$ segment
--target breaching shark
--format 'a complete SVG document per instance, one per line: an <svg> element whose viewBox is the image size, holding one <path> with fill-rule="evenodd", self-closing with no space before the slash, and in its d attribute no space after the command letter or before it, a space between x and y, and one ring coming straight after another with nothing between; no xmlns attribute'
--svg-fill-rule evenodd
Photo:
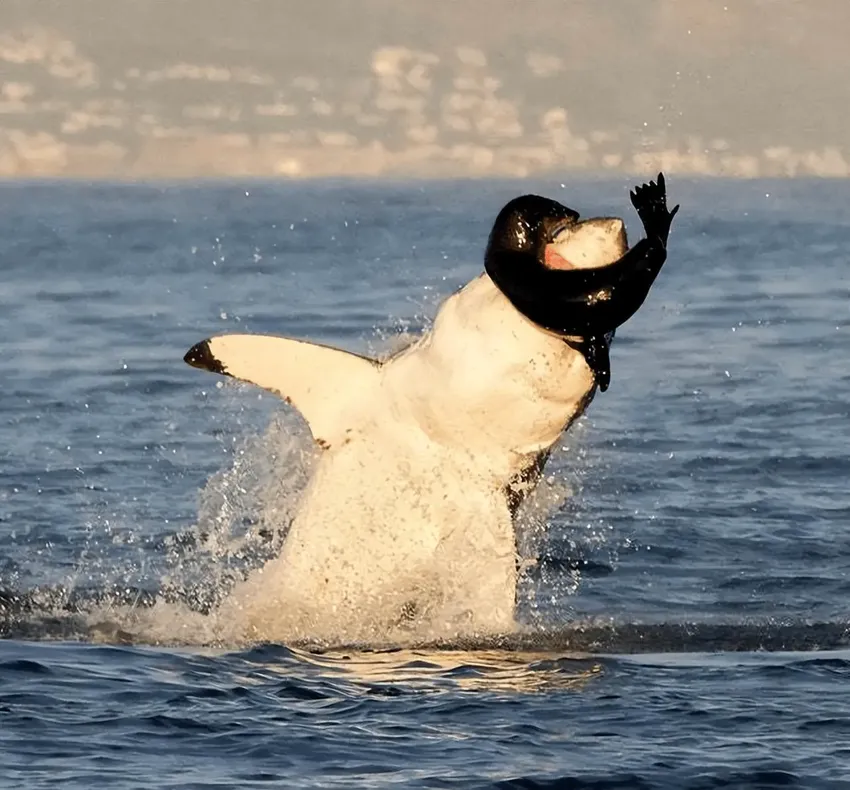
<svg viewBox="0 0 850 790"><path fill-rule="evenodd" d="M487 242L483 272L442 302L430 329L401 351L382 361L298 339L250 334L216 335L193 346L184 357L190 365L257 385L282 397L302 414L321 453L279 554L238 585L225 604L252 636L265 640L372 641L394 631L439 634L500 634L514 629L518 569L514 519L518 505L536 484L555 443L610 380L609 346L615 330L640 308L666 259L669 229L679 206L668 212L663 173L630 194L646 236L629 250L623 220L615 217L580 218L578 212L548 198L528 194L512 200L499 212Z"/></svg>

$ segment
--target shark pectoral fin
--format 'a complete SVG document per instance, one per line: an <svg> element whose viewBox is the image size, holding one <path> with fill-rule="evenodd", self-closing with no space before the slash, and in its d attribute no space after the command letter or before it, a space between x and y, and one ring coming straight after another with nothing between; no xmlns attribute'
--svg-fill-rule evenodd
<svg viewBox="0 0 850 790"><path fill-rule="evenodd" d="M321 446L330 446L341 436L345 428L341 421L349 406L378 383L380 366L376 361L341 350L295 339L271 336L235 334L212 337L193 346L183 358L189 365L257 385L278 395L298 409L307 422L314 438Z"/></svg>

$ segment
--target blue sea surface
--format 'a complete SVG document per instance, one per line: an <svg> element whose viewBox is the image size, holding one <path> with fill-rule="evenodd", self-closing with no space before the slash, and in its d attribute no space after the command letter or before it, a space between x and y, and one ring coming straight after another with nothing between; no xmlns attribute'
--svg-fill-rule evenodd
<svg viewBox="0 0 850 790"><path fill-rule="evenodd" d="M240 568L255 566L278 545L256 531L256 506L274 482L304 483L291 449L306 442L303 424L281 400L188 367L181 357L196 342L218 332L257 332L296 336L363 352L387 347L399 333L425 327L439 300L479 273L490 223L506 200L528 191L549 195L583 212L624 216L634 242L641 229L627 197L636 180L412 182L216 183L149 185L8 182L0 185L0 636L0 788L394 787L449 788L850 788L850 184L842 181L696 181L668 177L670 204L680 202L667 263L642 310L619 331L612 349L612 387L598 396L550 463L548 484L569 486L573 494L524 545L541 560L522 582L520 613L527 630L501 641L310 650L299 645L231 645L204 641L193 624L216 606ZM134 631L126 612L155 612L182 599L187 609L165 608L154 632Z"/></svg>

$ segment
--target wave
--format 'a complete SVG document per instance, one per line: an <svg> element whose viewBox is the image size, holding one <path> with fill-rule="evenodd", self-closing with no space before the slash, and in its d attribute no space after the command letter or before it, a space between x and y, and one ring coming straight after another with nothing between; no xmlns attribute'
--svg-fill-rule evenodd
<svg viewBox="0 0 850 790"><path fill-rule="evenodd" d="M390 652L405 649L441 651L498 651L508 653L622 655L666 653L775 652L806 652L850 649L850 623L835 621L809 622L709 622L603 623L578 621L565 626L549 629L523 629L499 635L467 635L440 639L378 644L332 644L301 641L291 645L317 654L332 650L345 650ZM177 600L163 600L160 593L140 588L126 587L68 590L57 587L21 592L0 589L0 638L40 641L59 640L122 644L227 645L216 639L206 641L167 636L154 638L128 629L126 613L152 610L163 603L177 605ZM195 611L198 617L208 616L210 611Z"/></svg>

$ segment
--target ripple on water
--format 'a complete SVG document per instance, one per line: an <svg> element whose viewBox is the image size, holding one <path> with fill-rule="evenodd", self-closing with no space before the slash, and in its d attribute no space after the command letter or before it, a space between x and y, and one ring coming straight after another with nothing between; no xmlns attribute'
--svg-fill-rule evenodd
<svg viewBox="0 0 850 790"><path fill-rule="evenodd" d="M12 639L0 643L0 785L24 787L300 787L845 788L850 764L847 617L847 405L845 249L850 241L847 184L688 182L670 181L683 206L672 238L671 257L649 299L612 346L612 387L598 396L549 470L572 496L524 547L544 555L528 576L523 615L541 629L502 641L411 646L394 652L357 647L311 652L305 646L197 647L205 632L188 633L221 599L237 574L276 550L282 535L260 525L256 503L272 498L283 510L305 478L286 441L304 427L274 400L244 387L221 387L181 363L186 347L215 332L240 331L290 334L360 350L394 343L399 331L424 325L437 300L480 271L481 244L496 208L519 191L516 184L267 184L178 187L8 184L0 188L0 257L4 261L0 420L0 632ZM621 181L571 184L584 215L630 211ZM158 597L173 608L149 636L163 647L145 648L122 613L149 614ZM559 195L560 185L525 182L521 190Z"/></svg>

